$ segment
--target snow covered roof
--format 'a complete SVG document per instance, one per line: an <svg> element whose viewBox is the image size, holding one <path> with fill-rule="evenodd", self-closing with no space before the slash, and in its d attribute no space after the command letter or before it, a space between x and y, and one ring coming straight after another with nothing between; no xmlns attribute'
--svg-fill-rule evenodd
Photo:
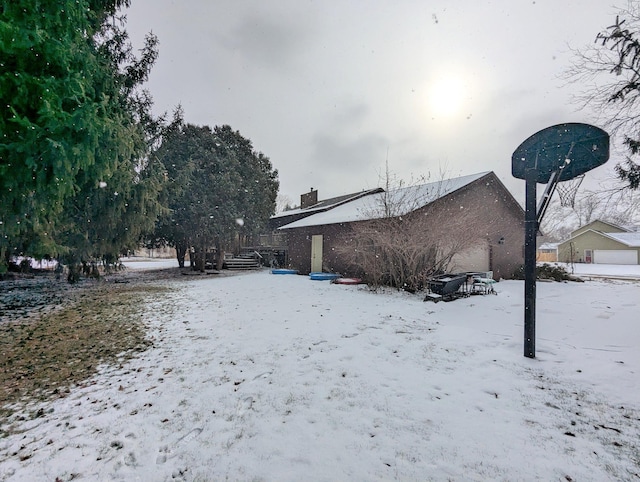
<svg viewBox="0 0 640 482"><path fill-rule="evenodd" d="M453 192L490 173L488 171L476 174L414 186L392 190L388 192L377 192L340 205L332 209L309 216L281 227L278 229L287 229L376 219L388 216L401 216L413 211Z"/></svg>
<svg viewBox="0 0 640 482"><path fill-rule="evenodd" d="M640 232L628 232L624 233L602 233L607 236L617 241L630 247L636 248L640 247Z"/></svg>
<svg viewBox="0 0 640 482"><path fill-rule="evenodd" d="M584 231L577 235L571 237L561 243L561 244L565 244L574 240L588 233L592 233L599 236L603 236L616 241L627 246L631 248L640 248L640 232L635 232L609 233L598 231L593 229L589 229Z"/></svg>
<svg viewBox="0 0 640 482"><path fill-rule="evenodd" d="M377 189L368 190L336 197L320 201L313 205L305 208L297 208L281 212L271 217L271 219L274 219L293 216L303 213L321 212L343 203L348 202L359 197L365 196L375 192L379 192L381 188L375 188Z"/></svg>

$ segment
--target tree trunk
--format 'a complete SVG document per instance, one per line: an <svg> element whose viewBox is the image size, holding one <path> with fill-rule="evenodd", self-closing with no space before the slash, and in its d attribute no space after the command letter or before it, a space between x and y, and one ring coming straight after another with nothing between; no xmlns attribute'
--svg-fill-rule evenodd
<svg viewBox="0 0 640 482"><path fill-rule="evenodd" d="M186 253L187 249L186 243L176 243L175 250L176 248L176 255L178 263L180 268L184 268L185 260Z"/></svg>
<svg viewBox="0 0 640 482"><path fill-rule="evenodd" d="M224 248L221 243L219 239L216 242L216 253L217 257L216 264L216 269L221 270L223 269L224 259Z"/></svg>
<svg viewBox="0 0 640 482"><path fill-rule="evenodd" d="M194 246L193 258L192 263L192 269L196 271L205 272L206 254L206 248L202 244L198 246Z"/></svg>
<svg viewBox="0 0 640 482"><path fill-rule="evenodd" d="M0 274L7 271L8 269L10 258L9 254L9 250L6 247L2 246L0 248Z"/></svg>

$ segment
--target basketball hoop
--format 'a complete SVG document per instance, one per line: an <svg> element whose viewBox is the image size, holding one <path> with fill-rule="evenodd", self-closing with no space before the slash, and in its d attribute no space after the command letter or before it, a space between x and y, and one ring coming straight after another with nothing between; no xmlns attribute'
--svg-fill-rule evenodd
<svg viewBox="0 0 640 482"><path fill-rule="evenodd" d="M566 181L558 182L556 187L556 191L560 199L560 203L562 207L567 207L574 208L575 204L575 200L577 192L584 178L584 174L583 174L572 179Z"/></svg>
<svg viewBox="0 0 640 482"><path fill-rule="evenodd" d="M512 176L525 180L525 223L524 250L525 272L524 327L524 357L535 358L535 313L536 291L536 237L541 221L557 186L562 206L574 206L575 196L582 179L577 179L587 172L605 163L609 158L609 137L608 133L594 126L580 123L567 123L548 127L527 138L512 154ZM547 184L544 195L536 208L536 192L537 184Z"/></svg>

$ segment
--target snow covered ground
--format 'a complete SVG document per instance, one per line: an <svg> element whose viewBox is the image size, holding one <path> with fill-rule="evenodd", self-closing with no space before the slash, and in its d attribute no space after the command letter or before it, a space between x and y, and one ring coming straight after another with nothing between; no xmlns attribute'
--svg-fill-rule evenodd
<svg viewBox="0 0 640 482"><path fill-rule="evenodd" d="M572 266L566 263L553 263L565 268L567 272L586 277L593 276L601 277L601 276L617 278L636 278L640 280L640 265L622 265L590 264L576 263ZM128 269L133 270L162 269L167 268L178 267L177 259L173 258L169 259L165 258L140 258L122 258L123 263Z"/></svg>
<svg viewBox="0 0 640 482"><path fill-rule="evenodd" d="M122 258L121 260L123 264L127 269L134 270L161 269L178 267L178 263L176 258L158 258L136 257L131 257L127 258Z"/></svg>
<svg viewBox="0 0 640 482"><path fill-rule="evenodd" d="M576 275L585 277L592 276L602 276L610 278L629 278L640 279L640 265L619 265L597 264L589 264L575 263L573 266L573 271ZM561 266L565 268L568 272L572 272L572 267L570 264L562 263L557 263Z"/></svg>
<svg viewBox="0 0 640 482"><path fill-rule="evenodd" d="M640 282L620 280L596 280L583 283L539 283L537 301L537 358L523 358L523 281L503 281L495 285L499 295L474 296L449 303L423 302L421 296L395 292L373 293L362 286L343 286L292 275L272 275L266 270L230 276L187 277L158 283L172 283L172 293L148 303L146 317L154 346L123 366L105 366L89 384L72 390L67 398L28 408L21 422L12 419L21 432L0 440L0 481L170 481L262 480L269 481L407 480L464 481L506 480L577 481L638 480L640 476Z"/></svg>

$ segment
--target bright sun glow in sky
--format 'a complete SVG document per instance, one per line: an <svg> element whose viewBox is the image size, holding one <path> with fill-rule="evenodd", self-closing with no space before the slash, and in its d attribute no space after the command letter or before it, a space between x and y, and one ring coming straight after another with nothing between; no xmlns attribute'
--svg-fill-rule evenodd
<svg viewBox="0 0 640 482"><path fill-rule="evenodd" d="M451 118L459 116L464 106L467 93L465 84L459 76L447 75L438 78L428 86L428 97L427 101L430 115L437 118Z"/></svg>

